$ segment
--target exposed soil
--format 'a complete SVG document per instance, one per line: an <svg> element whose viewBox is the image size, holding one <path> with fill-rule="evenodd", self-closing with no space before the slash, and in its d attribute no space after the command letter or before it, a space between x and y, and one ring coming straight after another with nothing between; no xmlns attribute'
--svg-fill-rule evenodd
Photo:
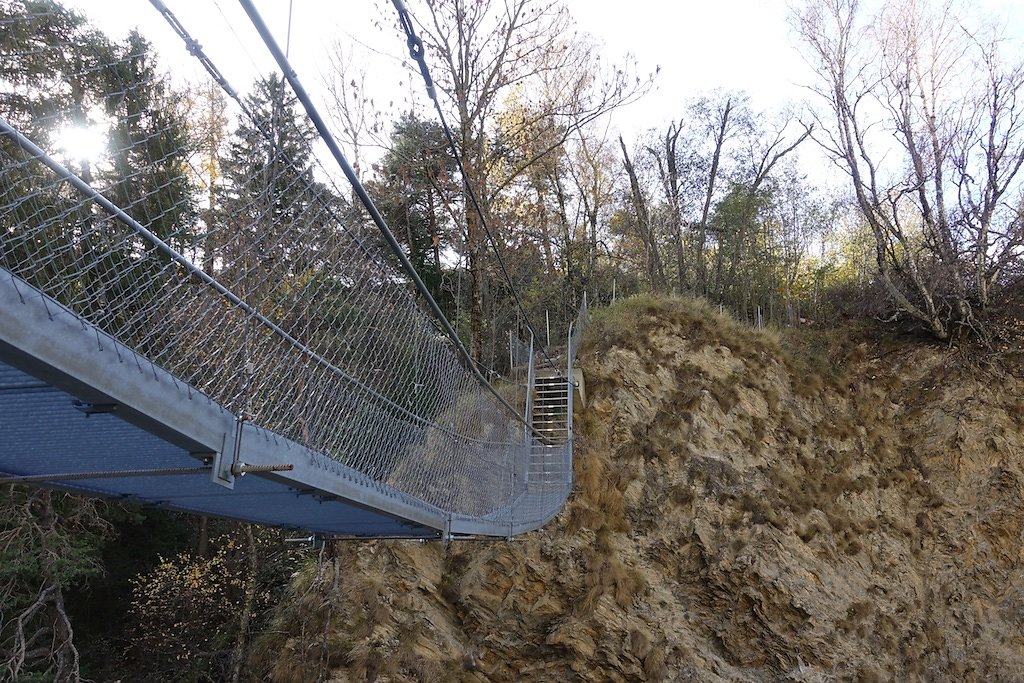
<svg viewBox="0 0 1024 683"><path fill-rule="evenodd" d="M590 403L577 413L576 490L564 512L545 529L514 540L425 544L385 542L338 545L334 555L298 575L251 664L276 681L329 681L1024 681L1024 385L1013 354L978 354L854 329L774 335L750 330L694 302L636 299L601 314L591 326L581 355Z"/></svg>

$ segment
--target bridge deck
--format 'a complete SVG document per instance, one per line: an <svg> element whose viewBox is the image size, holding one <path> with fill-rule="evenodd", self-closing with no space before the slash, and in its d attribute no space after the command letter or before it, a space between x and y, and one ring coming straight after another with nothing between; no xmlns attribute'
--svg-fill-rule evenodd
<svg viewBox="0 0 1024 683"><path fill-rule="evenodd" d="M17 476L198 467L216 451L234 450L235 416L206 397L133 353L6 271L0 270L0 472ZM88 494L126 499L170 508L334 535L386 537L439 537L445 525L441 512L388 488L280 436L245 424L238 455L242 462L255 465L293 464L293 471L237 477L232 490L213 482L209 473L167 476L119 477L53 482L53 486ZM112 413L87 414L75 406L75 402L116 407Z"/></svg>

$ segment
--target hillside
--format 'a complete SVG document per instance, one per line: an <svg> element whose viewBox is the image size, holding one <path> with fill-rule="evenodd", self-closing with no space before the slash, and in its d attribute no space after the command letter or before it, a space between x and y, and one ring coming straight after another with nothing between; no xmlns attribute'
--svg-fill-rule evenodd
<svg viewBox="0 0 1024 683"><path fill-rule="evenodd" d="M577 414L576 491L563 513L545 529L514 540L458 543L346 543L296 577L250 663L274 681L314 681L325 665L334 681L1024 681L1024 467L1024 385L1012 374L971 364L965 352L854 332L829 335L805 331L784 339L751 330L692 302L634 299L598 314L580 356L587 380L588 405Z"/></svg>

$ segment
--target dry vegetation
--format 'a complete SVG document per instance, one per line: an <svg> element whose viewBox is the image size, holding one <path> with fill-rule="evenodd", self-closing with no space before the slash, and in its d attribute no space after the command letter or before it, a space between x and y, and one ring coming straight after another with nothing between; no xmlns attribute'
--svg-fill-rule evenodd
<svg viewBox="0 0 1024 683"><path fill-rule="evenodd" d="M785 681L1011 681L1024 679L1024 575L1018 562L1024 547L1023 390L996 351L983 363L975 355L851 328L836 331L756 332L693 301L637 298L596 314L581 355L590 402L577 416L576 489L564 512L546 529L515 540L424 545L399 543L346 544L299 576L251 663L273 680L396 681Z"/></svg>

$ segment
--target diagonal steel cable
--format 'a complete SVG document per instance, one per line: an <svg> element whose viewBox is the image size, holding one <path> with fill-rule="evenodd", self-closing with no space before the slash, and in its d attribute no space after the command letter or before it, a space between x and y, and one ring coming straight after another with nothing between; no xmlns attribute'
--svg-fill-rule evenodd
<svg viewBox="0 0 1024 683"><path fill-rule="evenodd" d="M299 80L296 73L251 0L238 0L244 9L288 81L310 120L347 178L360 201L418 291L477 379L521 424L527 424L526 420L488 381L479 370L478 366L422 280L362 184L321 116Z"/></svg>
<svg viewBox="0 0 1024 683"><path fill-rule="evenodd" d="M413 421L426 425L438 427L412 412L350 375L298 340L222 284L216 279L204 272L120 208L59 162L48 155L7 121L0 116L0 134L9 138L33 158L47 166L59 177L154 245L156 249L220 294L225 299L245 312L261 325L273 332L304 355L328 368L345 382L370 395ZM459 436L453 431L439 427L444 431Z"/></svg>
<svg viewBox="0 0 1024 683"><path fill-rule="evenodd" d="M484 213L464 167L458 146L438 100L435 86L425 59L425 49L421 38L417 35L409 12L402 0L392 0L399 16L401 26L407 37L407 42L411 56L417 63L425 84L427 93L433 103L463 181L464 187L479 218L489 244L495 256L507 286L514 299L523 320L534 340L540 339L534 328L508 272L505 262L486 220ZM561 374L561 370L547 352L544 346L540 345L540 350L550 367Z"/></svg>
<svg viewBox="0 0 1024 683"><path fill-rule="evenodd" d="M316 133L285 80L273 75L258 78L252 91L241 98L179 23L168 22L217 85L187 112L180 109L181 91L156 69L145 44L110 40L86 23L66 24L58 6L0 7L0 58L9 77L0 102L0 268L60 304L54 315L68 314L117 340L122 346L233 412L244 411L268 438L287 437L309 448L315 467L346 477L357 471L367 487L387 486L444 511L471 533L533 529L559 510L571 479L569 447L539 443L480 382L402 274L378 230L350 202L312 151ZM90 156L74 156L59 138L67 128L91 125L103 131L104 149ZM513 383L496 386L511 405L528 406L523 388Z"/></svg>

